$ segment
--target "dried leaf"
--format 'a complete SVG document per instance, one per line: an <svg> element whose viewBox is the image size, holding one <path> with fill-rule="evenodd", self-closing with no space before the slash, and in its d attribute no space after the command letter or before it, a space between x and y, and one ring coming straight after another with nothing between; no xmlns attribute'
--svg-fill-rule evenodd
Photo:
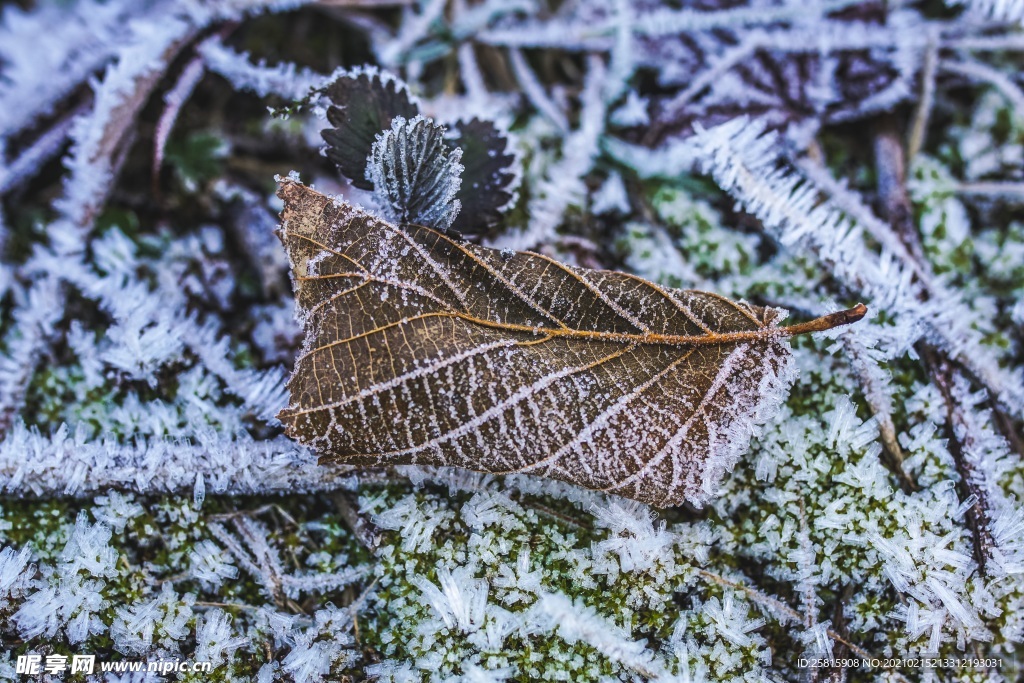
<svg viewBox="0 0 1024 683"><path fill-rule="evenodd" d="M325 92L334 104L327 111L328 122L335 127L323 130L321 135L327 144L327 156L356 187L367 190L373 189L373 183L365 176L369 156L377 135L391 127L392 121L397 116L411 118L417 115L418 109L403 83L391 76L372 69L365 69L340 76L325 88Z"/></svg>
<svg viewBox="0 0 1024 683"><path fill-rule="evenodd" d="M285 204L280 234L290 257L298 312L305 329L305 342L289 384L292 404L279 415L290 436L315 448L322 460L371 465L410 463L453 466L498 473L522 472L548 476L661 506L706 502L745 446L752 431L782 400L792 376L787 336L851 322L863 316L863 306L792 327L777 327L781 311L738 303L710 293L668 289L624 273L573 268L537 254L494 250L455 241L433 230L416 226L399 228L292 181L283 181L279 193Z"/></svg>

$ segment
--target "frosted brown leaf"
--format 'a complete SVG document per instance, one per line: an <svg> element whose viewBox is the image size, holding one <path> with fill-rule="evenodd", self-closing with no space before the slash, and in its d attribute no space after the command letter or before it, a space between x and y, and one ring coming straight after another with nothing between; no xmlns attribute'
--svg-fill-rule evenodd
<svg viewBox="0 0 1024 683"><path fill-rule="evenodd" d="M298 312L306 337L289 384L291 403L280 415L289 435L315 449L322 460L370 465L415 464L453 466L494 473L524 473L550 477L660 506L705 503L744 449L752 432L779 406L793 377L787 336L851 322L864 316L863 306L788 328L778 326L782 311L732 301L715 294L666 288L626 273L579 269L530 252L504 252L459 242L428 228L391 225L346 203L286 179L278 191L285 204L280 235L290 258Z"/></svg>

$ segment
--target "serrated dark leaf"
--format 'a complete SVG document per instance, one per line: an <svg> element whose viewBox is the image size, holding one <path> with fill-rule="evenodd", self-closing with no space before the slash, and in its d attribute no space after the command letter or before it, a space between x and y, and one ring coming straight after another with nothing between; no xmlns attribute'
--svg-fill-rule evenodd
<svg viewBox="0 0 1024 683"><path fill-rule="evenodd" d="M514 155L508 151L508 138L491 122L475 118L467 122L460 122L453 127L452 142L462 150L462 163L464 167L463 182L457 197L461 201L462 208L452 227L460 232L484 234L500 223L503 210L514 198L518 175L515 169L516 160Z"/></svg>
<svg viewBox="0 0 1024 683"><path fill-rule="evenodd" d="M574 268L529 251L509 253L455 241L429 228L391 225L361 210L292 181L282 181L279 193L285 204L280 235L289 254L299 316L306 336L289 383L290 405L278 415L290 436L313 447L324 461L371 465L416 464L454 466L495 473L521 472L545 476L663 506L709 501L723 473L736 462L752 430L781 402L792 376L787 336L855 321L866 313L863 306L790 327L778 327L779 310L730 301L712 293L669 289L625 273Z"/></svg>
<svg viewBox="0 0 1024 683"><path fill-rule="evenodd" d="M411 100L407 91L396 78L382 78L379 73L367 71L352 75L343 75L326 87L325 93L334 104L327 109L327 119L333 127L323 130L321 136L327 144L327 156L351 182L356 187L367 190L373 189L373 185L366 177L367 160L377 135L391 127L392 120L397 116L411 118L417 115L419 109Z"/></svg>

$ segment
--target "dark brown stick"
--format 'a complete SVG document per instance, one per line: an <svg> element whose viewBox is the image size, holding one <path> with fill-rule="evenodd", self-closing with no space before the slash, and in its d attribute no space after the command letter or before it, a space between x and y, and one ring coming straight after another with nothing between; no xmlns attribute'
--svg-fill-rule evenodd
<svg viewBox="0 0 1024 683"><path fill-rule="evenodd" d="M852 308L830 314L805 322L783 328L788 336L807 333L826 331L837 327L854 323L862 319L868 311L867 307L861 302Z"/></svg>

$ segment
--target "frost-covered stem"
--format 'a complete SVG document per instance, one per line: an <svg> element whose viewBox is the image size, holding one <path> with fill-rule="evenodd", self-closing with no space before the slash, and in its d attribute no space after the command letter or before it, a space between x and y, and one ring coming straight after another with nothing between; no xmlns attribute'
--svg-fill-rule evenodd
<svg viewBox="0 0 1024 683"><path fill-rule="evenodd" d="M896 234L891 225L878 218L864 202L860 195L834 178L828 168L818 161L803 157L796 162L796 166L817 186L830 197L837 207L852 218L871 235L874 239L887 248L905 264L913 270L916 276L926 282L931 282L932 276L928 264L920 262L913 257L908 247Z"/></svg>
<svg viewBox="0 0 1024 683"><path fill-rule="evenodd" d="M53 278L42 278L33 284L24 295L24 302L13 312L13 321L6 342L6 352L0 356L0 436L6 435L15 420L32 379L42 358L47 350L54 326L63 315L65 297L58 283Z"/></svg>
<svg viewBox="0 0 1024 683"><path fill-rule="evenodd" d="M700 129L691 143L705 170L748 211L760 218L767 231L784 245L801 247L831 271L832 276L851 291L859 292L873 300L887 302L903 317L909 333L919 337L922 330L983 385L1014 415L1024 415L1024 381L1016 374L1002 369L994 357L981 346L979 334L969 325L974 316L956 293L922 278L915 281L909 278L910 271L891 262L897 252L885 248L880 256L866 247L858 223L853 223L833 204L821 201L821 189L790 172L776 151L778 135L764 132L764 125L742 117L708 130Z"/></svg>
<svg viewBox="0 0 1024 683"><path fill-rule="evenodd" d="M68 164L71 172L65 186L73 192L61 202L60 208L65 217L81 231L88 231L101 210L125 155L127 145L134 135L135 120L164 74L163 69L196 34L199 28L179 21L179 28L166 31L162 37L165 41L156 62L151 61L154 46L146 45L137 51L133 47L124 51L122 61L108 71L97 92L93 110L76 121L74 135L76 143Z"/></svg>
<svg viewBox="0 0 1024 683"><path fill-rule="evenodd" d="M739 7L715 11L699 11L688 9L677 10L671 9L657 10L637 18L636 32L644 35L656 36L703 31L727 28L737 28L801 20L808 21L808 11L814 11L815 19L857 3L861 0L832 0L827 2L809 4L800 2L786 3L777 6L755 7Z"/></svg>
<svg viewBox="0 0 1024 683"><path fill-rule="evenodd" d="M987 574L987 564L996 545L991 532L991 504L985 479L985 473L979 470L968 456L974 439L970 423L963 414L964 409L955 395L954 385L956 381L955 371L947 361L938 357L936 353L926 353L932 378L942 393L947 409L947 418L951 434L949 451L953 457L960 479L961 499L975 498L977 502L965 512L972 533L975 559L982 574Z"/></svg>
<svg viewBox="0 0 1024 683"><path fill-rule="evenodd" d="M241 245L259 277L264 296L271 298L279 294L288 265L287 256L275 234L279 219L268 208L264 197L240 185L220 181L213 187L215 195L229 204L227 208L227 226Z"/></svg>
<svg viewBox="0 0 1024 683"><path fill-rule="evenodd" d="M946 0L946 4L952 6L962 5L983 16L987 16L999 21L1024 23L1024 1L1020 0Z"/></svg>
<svg viewBox="0 0 1024 683"><path fill-rule="evenodd" d="M465 42L459 46L457 53L459 68L459 74L469 98L474 100L486 97L488 93L487 88L478 63L472 42Z"/></svg>
<svg viewBox="0 0 1024 683"><path fill-rule="evenodd" d="M798 542L799 547L797 569L800 577L797 583L796 589L803 599L804 616L803 623L808 630L818 624L816 587L811 577L813 570L813 564L811 560L813 553L807 516L805 499L802 495L798 500L799 523Z"/></svg>
<svg viewBox="0 0 1024 683"><path fill-rule="evenodd" d="M447 4L447 0L427 0L403 8L402 23L396 35L390 36L388 41L381 44L375 44L375 50L380 60L385 66L393 66L399 63L402 57L408 53L412 47L428 34L433 24L440 20ZM418 7L420 11L412 11L413 6Z"/></svg>
<svg viewBox="0 0 1024 683"><path fill-rule="evenodd" d="M152 174L154 193L159 187L159 178L164 159L165 146L182 108L205 74L204 64L201 58L195 57L187 65L172 88L164 95L165 107L158 121L154 135L152 167Z"/></svg>
<svg viewBox="0 0 1024 683"><path fill-rule="evenodd" d="M853 595L853 588L852 584L846 584L839 593L839 597L836 601L833 612L832 623L836 632L848 640L848 629L845 616L845 607ZM841 665L830 670L830 680L836 683L845 683L848 679L848 670L846 666ZM835 642L834 660L841 662L849 656L849 649L844 640Z"/></svg>
<svg viewBox="0 0 1024 683"><path fill-rule="evenodd" d="M561 594L541 593L533 608L547 619L560 636L568 642L582 641L593 647L611 660L651 680L662 680L668 677L668 672L652 651L645 648L643 641L634 641L620 635L617 627L598 616L593 611L574 604L570 599Z"/></svg>
<svg viewBox="0 0 1024 683"><path fill-rule="evenodd" d="M272 94L277 95L288 101L300 100L309 95L311 89L318 87L329 78L305 67L301 68L292 63L283 62L270 67L262 60L255 64L251 62L248 53L241 53L223 44L221 36L212 36L201 43L197 49L207 69L227 79L236 90L244 90L253 92L261 98Z"/></svg>
<svg viewBox="0 0 1024 683"><path fill-rule="evenodd" d="M41 135L15 159L7 164L0 164L0 196L30 179L40 168L44 164L60 152L67 140L75 119L85 111L85 106L76 109L71 113L60 120Z"/></svg>
<svg viewBox="0 0 1024 683"><path fill-rule="evenodd" d="M240 495L326 491L351 486L353 469L343 465L318 465L315 457L284 437L259 442L245 436L233 437L200 432L191 442L168 438L138 439L125 445L112 438L87 439L62 427L52 436L44 436L16 421L0 444L0 490L8 494L26 496L90 496L109 489L127 490L142 493L192 493L199 473L203 474L207 487L217 493Z"/></svg>
<svg viewBox="0 0 1024 683"><path fill-rule="evenodd" d="M941 45L942 49L957 50L964 50L976 52L1017 52L1024 51L1024 35L1011 33L1002 35L982 36L973 35L968 37L956 36L941 39Z"/></svg>
<svg viewBox="0 0 1024 683"><path fill-rule="evenodd" d="M161 12L159 5L154 11L142 6L154 3L81 3L71 5L56 3L36 3L32 10L25 11L9 3L0 10L0 62L3 66L3 77L0 81L0 100L6 104L0 112L0 139L14 136L53 111L73 92L116 53L117 46L126 39L132 21L152 20L146 13Z"/></svg>
<svg viewBox="0 0 1024 683"><path fill-rule="evenodd" d="M260 579L260 569L252 560L249 555L234 536L229 532L218 522L211 521L207 523L207 527L211 533L225 548L235 559L242 568L255 578Z"/></svg>
<svg viewBox="0 0 1024 683"><path fill-rule="evenodd" d="M903 150L895 130L895 121L888 116L888 123L883 123L876 140L876 175L878 179L878 191L890 222L895 225L901 241L925 271L928 267L921 238L913 219L912 208L906 186ZM921 299L942 299L942 288L937 286L930 277L923 280L925 286L921 294ZM944 350L936 349L936 353L944 360L951 356ZM964 361L962 355L955 360Z"/></svg>
<svg viewBox="0 0 1024 683"><path fill-rule="evenodd" d="M685 89L663 105L662 112L658 118L659 122L666 123L678 118L688 104L699 95L701 91L708 87L721 78L738 64L749 57L763 43L758 33L753 35L744 35L741 42L737 45L729 48L715 58L712 64L690 81L689 85Z"/></svg>
<svg viewBox="0 0 1024 683"><path fill-rule="evenodd" d="M524 234L503 236L489 245L500 248L513 247L520 250L529 249L551 240L570 205L583 205L586 200L587 189L583 178L591 171L600 151L599 142L605 128L607 113L607 101L603 98L608 75L603 61L598 55L591 55L587 61L588 68L580 97L580 113L578 126L566 136L562 148L562 158L549 168L544 178L537 184L535 196L529 202L530 222Z"/></svg>
<svg viewBox="0 0 1024 683"><path fill-rule="evenodd" d="M253 554L258 565L258 570L253 577L261 581L276 604L280 607L288 606L294 609L298 607L284 594L282 577L284 573L280 558L275 550L271 547L263 528L248 518L236 518L233 523L237 531L247 543ZM295 610L301 613L301 607Z"/></svg>
<svg viewBox="0 0 1024 683"><path fill-rule="evenodd" d="M967 77L972 80L986 82L1002 93L1012 107L1017 118L1024 118L1024 91L1005 73L983 63L974 60L962 61L941 60L938 65L943 70Z"/></svg>
<svg viewBox="0 0 1024 683"><path fill-rule="evenodd" d="M547 94L543 86L527 62L521 50L517 48L510 48L508 52L510 66L512 67L513 73L523 92L534 108L545 116L563 133L569 131L569 125L564 113Z"/></svg>

